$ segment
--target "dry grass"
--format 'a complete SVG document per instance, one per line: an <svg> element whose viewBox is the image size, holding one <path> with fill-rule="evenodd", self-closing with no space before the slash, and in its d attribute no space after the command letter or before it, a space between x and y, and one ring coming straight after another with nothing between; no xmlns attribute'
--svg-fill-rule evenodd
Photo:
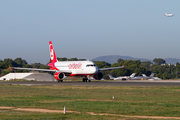
<svg viewBox="0 0 180 120"><path fill-rule="evenodd" d="M27 118L23 115L27 115L31 119L37 118L46 119L65 119L54 113L50 113L49 112L50 116L44 113L33 113L25 112L22 110L33 109L62 110L64 106L70 111L80 112L80 116L78 113L70 113L65 116L61 115L67 119L92 119L90 118L97 119L120 119L124 118L129 119L133 118L125 118L128 116L150 116L179 117L180 106L179 95L180 87L127 87L109 86L105 87L101 86L41 86L35 85L31 86L7 85L0 85L0 106L5 107L15 107L11 109L5 108L0 110L0 119L8 119L12 117L16 116L16 118ZM140 117L136 118L135 117L132 119L146 119ZM94 113L95 116L90 115L89 112ZM14 108L18 109L19 112L15 112ZM116 96L113 101L112 96ZM148 119L157 119L155 118L147 118ZM173 118L167 118L170 119L175 119Z"/></svg>

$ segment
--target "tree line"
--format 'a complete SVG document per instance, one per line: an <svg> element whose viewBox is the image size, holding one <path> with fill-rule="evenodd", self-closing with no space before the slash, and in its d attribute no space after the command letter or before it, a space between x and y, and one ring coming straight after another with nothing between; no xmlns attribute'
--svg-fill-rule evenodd
<svg viewBox="0 0 180 120"><path fill-rule="evenodd" d="M111 64L104 61L92 61L98 66L96 67L101 68L116 67L124 65L124 68L120 69L116 69L107 71L101 71L104 75L104 79L109 79L108 74L111 74L116 77L119 76L128 76L132 74L132 73L136 73L137 76L142 76L140 75L145 74L148 76L152 73L156 73L156 75L155 76L160 78L163 79L179 79L180 65L177 61L176 65L170 65L166 64L166 61L160 58L156 58L153 60L153 64L151 61L142 61L142 62L139 60L124 60L120 58L119 58L116 63ZM27 61L22 59L23 58L19 58L13 59L7 58L3 60L0 60L0 76L2 76L9 73L9 72L13 72L9 69L9 66L14 67L34 68L46 69L50 68L47 65L50 61L45 65L40 63L38 63L28 64ZM60 61L84 61L87 59L83 59L71 58L69 59L65 57L63 58L57 58L59 62ZM16 70L16 72L27 72L27 70Z"/></svg>

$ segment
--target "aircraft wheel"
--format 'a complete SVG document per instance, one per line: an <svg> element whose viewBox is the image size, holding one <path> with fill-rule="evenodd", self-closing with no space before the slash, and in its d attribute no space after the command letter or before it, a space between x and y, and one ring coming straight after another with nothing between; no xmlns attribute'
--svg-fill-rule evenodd
<svg viewBox="0 0 180 120"><path fill-rule="evenodd" d="M91 80L88 80L88 82L91 82Z"/></svg>
<svg viewBox="0 0 180 120"><path fill-rule="evenodd" d="M124 77L122 80L126 80Z"/></svg>
<svg viewBox="0 0 180 120"><path fill-rule="evenodd" d="M85 82L85 78L84 77L82 81Z"/></svg>

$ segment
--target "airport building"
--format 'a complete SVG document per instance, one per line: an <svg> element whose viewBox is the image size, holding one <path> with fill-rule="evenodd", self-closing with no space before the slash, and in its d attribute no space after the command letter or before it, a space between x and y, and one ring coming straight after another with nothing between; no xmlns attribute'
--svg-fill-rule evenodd
<svg viewBox="0 0 180 120"><path fill-rule="evenodd" d="M33 72L31 73L10 73L4 76L0 77L0 80L15 80L19 79L24 80L28 80L43 81L56 81L54 78L54 76L48 73L43 73Z"/></svg>

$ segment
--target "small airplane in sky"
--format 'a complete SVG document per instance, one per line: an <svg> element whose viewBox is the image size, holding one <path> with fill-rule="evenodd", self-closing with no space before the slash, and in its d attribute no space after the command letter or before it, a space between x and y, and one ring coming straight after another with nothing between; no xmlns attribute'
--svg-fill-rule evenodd
<svg viewBox="0 0 180 120"><path fill-rule="evenodd" d="M136 73L132 73L130 76L122 76L116 77L116 78L109 74L110 75L108 75L110 79L117 80L126 80L130 79L134 77Z"/></svg>
<svg viewBox="0 0 180 120"><path fill-rule="evenodd" d="M165 13L165 16L169 17L173 17L175 15L173 14L169 14Z"/></svg>
<svg viewBox="0 0 180 120"><path fill-rule="evenodd" d="M68 76L86 76L83 78L83 82L91 82L90 78L91 76L95 79L97 80L101 80L103 77L103 73L99 71L108 70L121 68L125 67L123 66L118 67L104 68L98 69L98 68L94 62L90 61L63 61L59 62L56 57L56 55L51 41L49 41L50 55L51 64L50 62L48 65L50 68L51 69L46 69L28 68L11 67L9 68L16 69L28 70L41 71L54 72L54 78L59 82L63 82L64 79Z"/></svg>

